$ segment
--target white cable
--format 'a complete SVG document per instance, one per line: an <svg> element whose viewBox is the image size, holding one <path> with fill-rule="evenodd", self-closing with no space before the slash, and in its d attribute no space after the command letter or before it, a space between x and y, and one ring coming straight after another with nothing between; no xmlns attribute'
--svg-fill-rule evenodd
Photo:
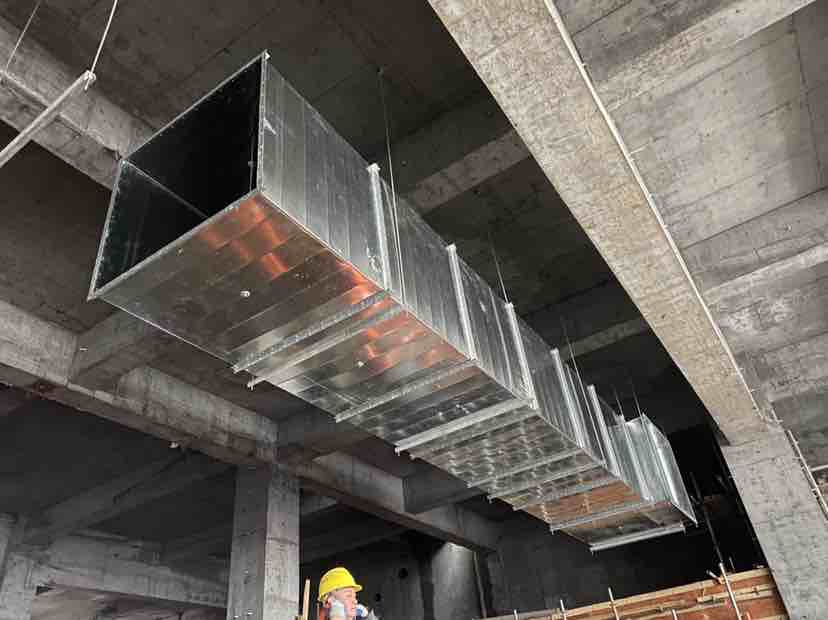
<svg viewBox="0 0 828 620"><path fill-rule="evenodd" d="M96 67L99 59L106 39L111 26L118 2L118 0L113 0L113 2L105 28L89 71L94 77ZM86 86L84 90L87 90L91 84L91 80Z"/></svg>
<svg viewBox="0 0 828 620"><path fill-rule="evenodd" d="M16 42L13 48L6 64L3 72L0 76L0 83L3 79L6 76L16 53L34 18L37 11L43 0L37 0L37 1L29 17Z"/></svg>

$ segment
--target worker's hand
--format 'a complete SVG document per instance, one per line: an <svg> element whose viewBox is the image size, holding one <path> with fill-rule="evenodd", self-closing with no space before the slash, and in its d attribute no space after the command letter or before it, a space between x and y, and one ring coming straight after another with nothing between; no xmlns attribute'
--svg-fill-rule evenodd
<svg viewBox="0 0 828 620"><path fill-rule="evenodd" d="M361 604L356 605L356 618L361 620L367 618L369 614L368 608Z"/></svg>
<svg viewBox="0 0 828 620"><path fill-rule="evenodd" d="M347 620L346 609L344 604L338 600L332 599L330 602L330 604L328 616L330 620Z"/></svg>

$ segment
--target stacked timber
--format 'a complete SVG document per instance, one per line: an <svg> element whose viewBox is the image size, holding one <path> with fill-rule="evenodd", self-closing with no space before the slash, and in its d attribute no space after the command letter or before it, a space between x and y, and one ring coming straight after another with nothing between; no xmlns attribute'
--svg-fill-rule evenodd
<svg viewBox="0 0 828 620"><path fill-rule="evenodd" d="M488 620L576 620L613 620L618 617L627 620L654 620L678 618L682 620L731 620L737 617L727 586L723 578L706 580L677 587L567 610L548 610L508 615ZM765 567L754 570L727 575L739 613L744 620L787 620L788 616L770 572Z"/></svg>

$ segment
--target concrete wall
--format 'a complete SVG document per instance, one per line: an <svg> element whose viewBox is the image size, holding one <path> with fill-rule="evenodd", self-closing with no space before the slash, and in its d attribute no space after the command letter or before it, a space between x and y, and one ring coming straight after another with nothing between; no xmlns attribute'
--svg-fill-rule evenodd
<svg viewBox="0 0 828 620"><path fill-rule="evenodd" d="M541 522L527 520L523 524L512 526L497 555L489 556L486 563L491 582L492 608L498 614L558 607L560 598L569 608L608 600L607 588L611 587L616 597L627 596L696 581L704 576L704 571L713 567L712 551L706 534L700 530L691 535L677 534L616 549L591 554L586 546L563 534L551 535Z"/></svg>

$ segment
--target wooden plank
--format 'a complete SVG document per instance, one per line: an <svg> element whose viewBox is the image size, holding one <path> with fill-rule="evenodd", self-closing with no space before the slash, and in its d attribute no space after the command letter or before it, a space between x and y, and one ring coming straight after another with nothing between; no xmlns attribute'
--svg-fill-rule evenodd
<svg viewBox="0 0 828 620"><path fill-rule="evenodd" d="M616 600L615 605L619 615L626 620L668 620L673 617L671 610L675 610L681 620L732 620L735 616L726 588L722 579L701 581L683 586L638 595ZM769 571L765 568L727 575L733 588L742 617L754 620L784 620L788 618L783 604ZM565 615L568 620L611 620L615 617L610 603L606 602L568 610ZM557 609L517 614L517 620L562 620L563 616ZM494 618L489 620L513 620L515 615Z"/></svg>

